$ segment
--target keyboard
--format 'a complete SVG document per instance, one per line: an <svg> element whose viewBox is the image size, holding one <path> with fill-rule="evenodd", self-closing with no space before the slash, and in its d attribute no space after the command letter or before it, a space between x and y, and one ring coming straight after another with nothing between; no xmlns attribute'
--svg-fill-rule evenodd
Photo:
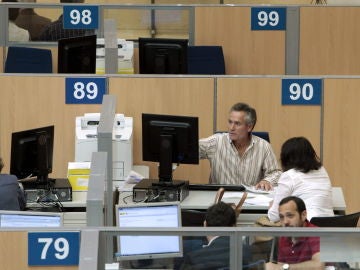
<svg viewBox="0 0 360 270"><path fill-rule="evenodd" d="M220 188L222 187L226 190L224 191L244 191L247 189L242 185L237 185L211 184L189 184L189 190L195 190L212 191L216 191Z"/></svg>

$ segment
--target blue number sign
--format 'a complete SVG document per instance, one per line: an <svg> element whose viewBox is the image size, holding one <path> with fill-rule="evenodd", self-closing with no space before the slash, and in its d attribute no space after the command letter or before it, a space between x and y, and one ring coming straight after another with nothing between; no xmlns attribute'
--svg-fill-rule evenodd
<svg viewBox="0 0 360 270"><path fill-rule="evenodd" d="M33 233L28 233L28 266L40 266L71 265L79 265L80 232L35 232Z"/></svg>
<svg viewBox="0 0 360 270"><path fill-rule="evenodd" d="M322 79L282 79L282 105L321 105L322 101Z"/></svg>
<svg viewBox="0 0 360 270"><path fill-rule="evenodd" d="M286 28L286 8L284 8L260 7L262 8L253 7L252 9L251 7L251 30L285 30Z"/></svg>
<svg viewBox="0 0 360 270"><path fill-rule="evenodd" d="M63 23L64 29L97 29L99 24L98 20L99 16L98 6L64 6L63 9Z"/></svg>
<svg viewBox="0 0 360 270"><path fill-rule="evenodd" d="M65 86L66 86L65 96L66 104L102 104L102 98L106 91L106 83L105 78L66 78Z"/></svg>

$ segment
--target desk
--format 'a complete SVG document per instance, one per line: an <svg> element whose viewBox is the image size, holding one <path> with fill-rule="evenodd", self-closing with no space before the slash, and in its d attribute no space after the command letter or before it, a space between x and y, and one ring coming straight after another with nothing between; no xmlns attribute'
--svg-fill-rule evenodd
<svg viewBox="0 0 360 270"><path fill-rule="evenodd" d="M215 197L217 191L201 191L189 190L189 196L184 199L181 203L181 208L185 210L205 210L214 203ZM243 226L253 225L256 220L260 217L267 213L268 205L250 205L245 202L243 205L241 214L239 216L238 221L238 225ZM334 211L337 215L345 214L346 205L341 187L333 187L332 192ZM119 204L132 204L132 192L126 191L120 193L119 200ZM240 198L236 198L232 199L228 198L223 200L226 202L231 202L238 203ZM270 197L273 195L265 195Z"/></svg>

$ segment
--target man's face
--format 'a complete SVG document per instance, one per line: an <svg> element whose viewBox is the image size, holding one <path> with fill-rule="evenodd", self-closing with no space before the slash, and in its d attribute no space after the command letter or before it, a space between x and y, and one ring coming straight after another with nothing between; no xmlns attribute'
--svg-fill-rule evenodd
<svg viewBox="0 0 360 270"><path fill-rule="evenodd" d="M228 129L230 138L232 141L236 141L241 140L248 137L248 133L252 130L252 126L247 124L245 120L246 113L242 111L232 111L229 116L228 123Z"/></svg>
<svg viewBox="0 0 360 270"><path fill-rule="evenodd" d="M296 203L294 201L290 201L280 206L279 207L279 213L280 221L283 227L303 227L304 223L306 219L306 210L304 211L300 214L297 209Z"/></svg>

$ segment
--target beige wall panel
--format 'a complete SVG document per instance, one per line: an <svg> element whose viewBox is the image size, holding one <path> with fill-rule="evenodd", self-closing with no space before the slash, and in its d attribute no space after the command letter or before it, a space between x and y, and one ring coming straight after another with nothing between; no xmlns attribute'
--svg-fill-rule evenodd
<svg viewBox="0 0 360 270"><path fill-rule="evenodd" d="M55 128L53 166L53 172L52 177L66 177L67 173L67 165L69 161L74 161L75 135L75 117L91 112L100 112L100 105L65 105L65 77L27 76L0 76L0 90L1 100L0 113L1 117L0 126L0 155L4 158L5 164L4 172L9 172L10 168L10 159L11 137L12 132L35 128L54 124Z"/></svg>
<svg viewBox="0 0 360 270"><path fill-rule="evenodd" d="M250 7L197 7L195 10L195 45L219 45L223 46L227 74L239 74L266 75L285 74L285 31L251 31L250 27L251 23L250 19L251 11Z"/></svg>
<svg viewBox="0 0 360 270"><path fill-rule="evenodd" d="M312 74L317 75L321 74L332 75L353 75L360 74L360 67L359 63L360 55L360 39L358 27L360 23L360 7L328 7L302 7L300 13L300 46L299 69L299 73L306 75Z"/></svg>
<svg viewBox="0 0 360 270"><path fill-rule="evenodd" d="M324 164L331 178L333 186L342 186L347 207L346 211L349 213L359 211L360 199L358 191L360 175L359 167L358 163L360 150L360 117L359 113L360 85L360 79L325 79L324 84L325 91L324 104L324 136L323 140L324 146Z"/></svg>
<svg viewBox="0 0 360 270"><path fill-rule="evenodd" d="M268 131L270 136L270 140L276 155L279 161L281 145L284 141L291 137L300 136L306 137L310 140L318 154L320 154L320 107L316 106L281 106L281 78L222 78L218 79L217 106L217 130L227 130L228 113L231 106L237 102L245 102L256 109L258 120L254 130L261 131Z"/></svg>
<svg viewBox="0 0 360 270"><path fill-rule="evenodd" d="M0 67L0 73L3 73L3 66L4 66L3 64L5 63L4 52L4 47L0 47L0 64L1 62Z"/></svg>
<svg viewBox="0 0 360 270"><path fill-rule="evenodd" d="M78 266L59 266L53 267L35 266L29 267L27 259L28 259L27 236L28 232L8 232L4 231L0 233L0 255L1 269L4 270L37 270L41 270L45 269L50 270L73 270L78 269Z"/></svg>
<svg viewBox="0 0 360 270"><path fill-rule="evenodd" d="M109 85L109 93L117 96L117 112L134 117L134 133L133 142L134 164L143 164L150 165L150 177L157 178L157 165L153 162L142 162L142 141L141 114L146 113L165 114L195 116L199 117L199 136L202 137L210 135L213 129L213 94L214 80L210 78L110 78ZM204 183L208 181L209 171L209 166L207 161L201 161L199 165L181 165L176 170L174 174L174 179L180 179L189 180L192 182Z"/></svg>

